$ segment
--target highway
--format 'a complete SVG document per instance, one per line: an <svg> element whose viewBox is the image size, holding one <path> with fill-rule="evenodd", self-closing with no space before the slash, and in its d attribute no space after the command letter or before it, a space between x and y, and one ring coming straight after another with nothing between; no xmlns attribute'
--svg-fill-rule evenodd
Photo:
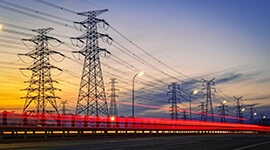
<svg viewBox="0 0 270 150"><path fill-rule="evenodd" d="M122 150L129 149L127 150L144 149L155 150L170 149L199 150L240 150L245 149L250 150L254 149L259 150L264 150L269 149L270 145L270 135L248 134L227 134L225 135L198 135L176 136L145 137L105 137L93 138L81 139L77 138L61 139L34 140L32 141L30 140L17 142L7 141L0 143L0 149L64 149L89 149L94 150L113 149Z"/></svg>

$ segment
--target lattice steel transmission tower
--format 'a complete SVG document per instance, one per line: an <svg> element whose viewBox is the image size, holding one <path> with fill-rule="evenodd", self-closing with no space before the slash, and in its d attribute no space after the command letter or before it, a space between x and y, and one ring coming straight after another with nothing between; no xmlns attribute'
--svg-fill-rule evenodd
<svg viewBox="0 0 270 150"><path fill-rule="evenodd" d="M240 103L241 99L242 101L242 96L237 98L237 97L234 96L234 98L236 101L236 117L238 118L242 118L243 117L243 113ZM243 123L243 120L238 121L240 120L236 120L236 123Z"/></svg>
<svg viewBox="0 0 270 150"><path fill-rule="evenodd" d="M72 37L71 41L77 40L77 47L79 42L85 44L84 48L79 51L74 51L74 53L78 53L84 56L84 62L81 79L75 114L76 115L83 113L87 116L93 116L98 117L102 115L108 117L109 113L107 104L103 78L100 61L100 55L104 54L104 56L109 56L110 52L105 49L99 47L98 42L98 38L103 38L101 39L111 45L112 39L108 35L99 33L97 31L97 24L102 23L104 28L107 29L106 26L108 27L110 25L102 19L95 18L99 15L109 10L106 9L102 10L90 11L85 12L77 13L78 15L88 17L84 21L80 22L74 22L76 29L84 33L82 36L76 37Z"/></svg>
<svg viewBox="0 0 270 150"><path fill-rule="evenodd" d="M38 35L30 39L22 39L22 41L26 41L33 42L36 48L25 54L17 54L20 56L27 56L35 60L33 62L29 67L25 68L20 68L20 70L27 70L32 71L31 78L27 81L24 82L29 84L28 88L22 90L28 91L26 97L22 97L25 101L23 112L28 114L28 112L38 114L49 114L54 113L58 114L57 101L55 100L61 98L55 95L55 90L61 90L54 87L52 83L58 83L57 81L52 79L51 74L51 69L56 69L62 71L59 67L53 66L50 62L50 54L58 54L64 57L64 55L57 51L49 50L48 43L50 40L54 40L60 43L62 43L61 41L53 37L47 36L47 33L54 29L52 28L44 28L40 29L36 29L31 31L38 33ZM35 108L32 107L34 104Z"/></svg>
<svg viewBox="0 0 270 150"><path fill-rule="evenodd" d="M70 114L70 110L68 109L67 108L68 104L67 100L63 100L65 101L61 101L60 106L61 108L62 109L58 110L62 112L62 115L65 115Z"/></svg>
<svg viewBox="0 0 270 150"><path fill-rule="evenodd" d="M222 119L219 121L226 123L226 116L228 116L228 111L229 113L228 106L224 105L226 104L226 100L224 103L224 101L220 104L219 109L221 109L217 112L219 112L219 115L223 116L219 118Z"/></svg>
<svg viewBox="0 0 270 150"><path fill-rule="evenodd" d="M118 89L116 89L116 85L117 81L116 83L116 78L112 78L110 83L111 85L111 89L108 91L111 91L111 93L109 97L111 98L109 112L110 110L110 116L113 117L118 117L118 112L117 108L116 97L118 97L118 95L116 95L116 91L118 91Z"/></svg>
<svg viewBox="0 0 270 150"><path fill-rule="evenodd" d="M183 110L182 114L182 118L180 119L187 120L187 115L188 117L186 110Z"/></svg>
<svg viewBox="0 0 270 150"><path fill-rule="evenodd" d="M214 78L210 80L201 79L203 80L203 87L205 82L207 85L207 87L202 88L202 90L206 90L206 94L203 95L206 96L206 102L205 109L205 113L213 115L211 116L210 116L212 121L214 121L213 111L212 100L212 96L215 97L215 95L211 93L212 88L215 92L216 90L216 89L210 86L214 85L214 82L215 78ZM206 122L208 117L208 116L209 115L205 116L206 121L205 119Z"/></svg>
<svg viewBox="0 0 270 150"><path fill-rule="evenodd" d="M171 98L168 99L168 103L170 103L170 100L172 105L170 108L171 109L170 112L171 119L178 119L179 115L179 106L178 108L177 103L180 103L180 99L176 97L178 96L176 95L181 96L180 87L180 86L175 83L171 83L173 84L168 86L168 87L170 91L167 93L168 96L171 95Z"/></svg>
<svg viewBox="0 0 270 150"><path fill-rule="evenodd" d="M254 113L254 106L257 104L251 104L253 105L248 105L250 112L250 124L253 124L254 120L254 116L258 114L256 113Z"/></svg>
<svg viewBox="0 0 270 150"><path fill-rule="evenodd" d="M201 113L200 115L201 117L201 121L206 121L206 118L204 114L205 114L205 102L200 102L201 104L197 107L201 107L199 109Z"/></svg>

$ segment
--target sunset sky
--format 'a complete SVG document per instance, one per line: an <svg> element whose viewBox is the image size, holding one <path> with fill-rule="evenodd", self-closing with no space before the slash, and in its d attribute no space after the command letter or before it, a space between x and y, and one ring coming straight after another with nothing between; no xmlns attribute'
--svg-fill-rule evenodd
<svg viewBox="0 0 270 150"><path fill-rule="evenodd" d="M270 58L270 1L264 0L157 0L44 0L62 7L78 12L102 9L109 9L109 11L99 16L100 19L104 19L114 28L134 43L160 61L174 69L170 69L149 56L126 40L110 28L106 30L99 28L98 32L110 35L115 42L110 46L99 39L100 47L105 48L112 53L110 59L101 58L105 87L108 94L107 99L109 99L110 78L117 78L118 82L117 87L119 89L117 101L124 102L131 102L132 77L139 71L144 71L145 75L136 78L135 87L136 103L169 108L167 92L169 91L168 85L176 81L182 89L180 109L188 110L188 95L184 94L196 89L201 90L203 88L201 78L208 80L215 78L217 91L213 93L217 96L213 100L214 113L218 115L218 107L223 99L227 99L231 117L235 115L235 102L232 96L243 97L242 105L256 104L255 109L258 114L263 113L270 116ZM64 70L59 76L59 71L52 71L52 78L60 82L54 86L63 90L55 93L63 100L68 100L69 108L74 114L77 99L82 69L82 61L83 57L76 54L73 56L71 52L81 49L72 45L68 37L76 37L83 34L74 28L72 21L82 21L86 18L31 0L9 0L9 2L39 11L38 13L12 7L0 1L0 22L1 26L0 37L0 110L22 112L24 100L20 98L27 94L21 90L29 85L23 82L30 78L31 72L23 71L23 75L18 68L29 67L31 59L24 57L18 58L17 53L26 53L31 50L32 45L26 43L30 50L19 39L30 39L35 33L25 29L11 26L15 25L31 29L50 27L55 29L48 34L65 42L68 46L53 47L58 43L51 43L50 49L58 51L73 59L78 58L77 63L66 58L61 62L57 62L63 58L55 55L51 59L52 64ZM136 106L135 113L137 117L148 117L169 118L169 112L165 110L155 109ZM117 49L113 45L119 46L115 43L120 43L137 56L169 75L168 76L134 59ZM202 92L192 97L192 111L198 111L198 105L204 101ZM118 104L119 116L131 116L131 106ZM138 69L115 62L119 57ZM66 19L66 21L57 18L41 15L45 13ZM8 32L7 31L18 31L28 34L20 35ZM249 118L248 106L244 117ZM167 84L162 84L155 79L162 81ZM61 100L56 103L60 104Z"/></svg>

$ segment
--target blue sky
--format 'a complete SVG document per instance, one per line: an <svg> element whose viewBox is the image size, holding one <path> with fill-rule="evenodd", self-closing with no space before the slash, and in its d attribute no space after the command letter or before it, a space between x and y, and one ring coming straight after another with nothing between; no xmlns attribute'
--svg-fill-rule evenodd
<svg viewBox="0 0 270 150"><path fill-rule="evenodd" d="M256 111L270 115L269 109L270 103L270 73L269 66L270 46L269 42L270 38L270 12L269 8L270 2L265 0L240 0L236 1L230 0L139 0L78 0L55 0L50 2L78 12L106 8L111 10L99 16L99 18L104 18L110 25L118 30L153 56L180 72L198 80L202 78L211 79L215 77L217 82L216 86L229 96L243 96L243 105L257 103ZM19 61L18 57L10 54L1 53L1 84L2 109L21 111L24 101L18 98L26 94L19 90L27 85L22 82L27 79L15 68L28 66ZM124 45L137 55L183 82L176 81L142 64L114 48L100 41L100 46L109 50L112 54L112 58L116 55L145 72L167 83L178 82L184 91L188 93L193 90L189 85L193 85L197 89L202 89L202 83L198 82L194 83L187 78L161 65L130 44L110 29L106 32L100 28L100 32L109 34L114 40ZM0 8L0 21L30 28L51 27L55 29L52 33L70 36L78 36L82 34L78 31L40 19L21 14ZM135 98L138 103L156 106L169 107L167 94L168 89L166 85L155 84L151 86L138 82L142 81L148 83L156 82L148 76L141 76L136 84L136 95L146 99ZM131 78L137 72L118 64L111 59L100 58L105 63L102 67L105 72L118 75L120 89L118 101L130 102L131 98ZM64 100L68 100L71 111L75 108L80 78L64 73L54 78L61 80L59 86L64 91L58 93ZM75 21L81 21L85 18L50 7L31 0L24 1L12 0L10 2ZM157 117L166 118L170 115L163 110L135 107L139 117ZM77 76L81 74L82 66L66 59L62 63L51 62L58 66L68 70ZM213 101L216 113L219 102L226 98L229 102L230 115L234 115L234 100L228 98L217 90L217 100ZM19 53L28 51L21 42L10 38L21 48L14 49L1 46L1 50ZM130 106L119 105L119 115L130 116ZM194 99L192 106L193 111L198 111L197 107L202 100L202 94L198 94ZM64 46L59 47L65 55L72 57L71 50ZM11 34L2 32L0 36L3 44L6 36L16 36ZM179 107L186 110L187 101L182 98ZM108 83L112 75L104 73L105 83ZM5 62L17 63L17 67L10 65L7 69ZM20 76L14 80L10 73ZM68 39L57 38L70 43ZM16 38L29 38L21 35ZM106 64L118 70L106 67ZM74 50L80 50L74 46ZM8 103L11 99L13 103ZM71 25L73 23L65 22ZM21 30L7 27L16 30Z"/></svg>

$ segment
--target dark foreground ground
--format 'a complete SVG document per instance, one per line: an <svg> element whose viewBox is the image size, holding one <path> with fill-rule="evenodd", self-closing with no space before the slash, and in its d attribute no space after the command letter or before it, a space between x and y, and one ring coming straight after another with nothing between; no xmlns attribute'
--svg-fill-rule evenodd
<svg viewBox="0 0 270 150"><path fill-rule="evenodd" d="M38 140L14 142L15 141L7 141L0 143L0 149L61 149L65 150L70 149L89 149L93 150L106 149L113 149L117 150L126 149L130 150L137 149L142 150L140 149L160 150L164 149L199 150L232 150L230 149L240 150L244 149L251 150L251 149L258 150L266 150L270 149L270 135L253 135L255 134L235 135L230 134L228 135L198 135L180 136L140 137L122 137L118 138L112 137L103 138L81 139L62 139Z"/></svg>

